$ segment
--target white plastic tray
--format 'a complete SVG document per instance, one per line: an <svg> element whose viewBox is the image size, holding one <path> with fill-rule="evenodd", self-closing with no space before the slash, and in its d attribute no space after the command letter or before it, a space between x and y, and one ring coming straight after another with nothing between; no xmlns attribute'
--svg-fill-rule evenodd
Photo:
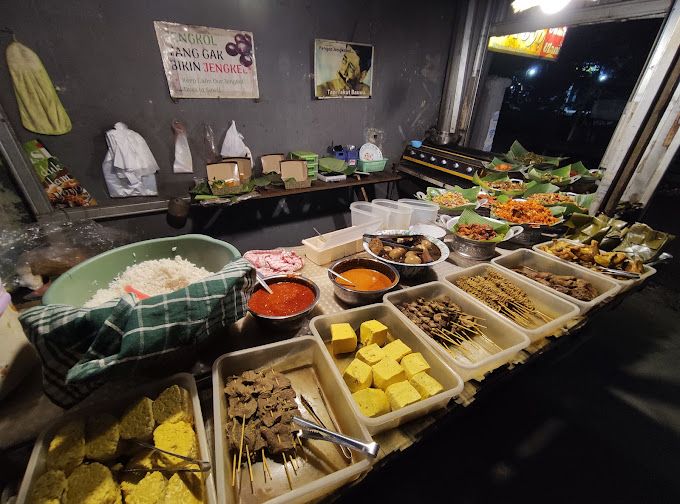
<svg viewBox="0 0 680 504"><path fill-rule="evenodd" d="M352 410L368 429L372 435L398 426L435 410L446 406L451 398L458 395L462 391L463 381L444 361L439 353L435 352L427 341L404 322L394 307L383 304L373 304L333 314L314 317L310 323L310 328L324 346L325 354L330 362L334 362L333 370L341 385L339 389L351 405ZM377 319L384 324L395 338L399 338L415 352L420 352L431 366L430 375L443 385L444 391L434 396L389 413L373 418L367 417L361 413L343 379L341 373L353 358L353 354L337 357L332 355L327 346L331 340L330 325L336 323L348 323L358 332L361 322Z"/></svg>
<svg viewBox="0 0 680 504"><path fill-rule="evenodd" d="M583 301L548 287L536 281L512 271L509 271L577 305L581 314L585 314L594 307L612 300L622 287L611 279L591 271L578 268L574 265L550 256L526 249L518 249L508 254L494 258L491 262L499 266L509 270L523 266L531 268L537 271L547 272L559 275L570 275L588 281L600 294L591 301Z"/></svg>
<svg viewBox="0 0 680 504"><path fill-rule="evenodd" d="M358 201L350 203L351 221L352 225L356 226L371 222L377 219L381 221L380 225L383 229L387 226L390 216L390 212L388 208L381 207L365 201Z"/></svg>
<svg viewBox="0 0 680 504"><path fill-rule="evenodd" d="M397 201L386 199L374 199L371 204L380 208L388 209L389 213L389 217L384 226L390 229L408 229L411 223L411 218L412 210L409 206L397 202Z"/></svg>
<svg viewBox="0 0 680 504"><path fill-rule="evenodd" d="M402 198L398 200L398 203L405 205L412 209L412 212L410 224L412 225L420 223L434 223L439 210L439 205L426 201L415 199Z"/></svg>
<svg viewBox="0 0 680 504"><path fill-rule="evenodd" d="M514 326L505 318L484 305L484 307L460 293L449 284L444 282L432 282L390 293L384 295L384 301L392 305L398 310L397 306L405 302L410 302L421 297L427 300L439 298L446 296L458 305L465 313L484 319L480 323L487 328L483 331L487 337L502 349L484 358L470 362L467 358L453 355L434 339L421 329L399 310L399 314L409 326L427 340L444 359L461 377L465 381L482 378L487 373L511 361L518 352L530 344L528 336Z"/></svg>
<svg viewBox="0 0 680 504"><path fill-rule="evenodd" d="M325 265L341 258L361 252L363 248L362 242L364 233L369 233L377 231L381 228L382 221L378 218L359 225L353 226L310 238L302 240L305 251L305 255L309 260L318 265Z"/></svg>
<svg viewBox="0 0 680 504"><path fill-rule="evenodd" d="M65 414L43 431L36 441L17 498L17 504L22 504L26 502L34 480L45 472L46 454L51 440L59 428L71 421L78 418L85 418L95 413L106 412L114 414L119 414L135 400L144 396L154 399L166 388L173 385L178 385L190 392L192 401L194 420L194 425L198 440L201 460L212 460L205 430L196 383L192 375L187 373L179 373L166 379L142 386L134 390L115 397L102 398L102 402L85 406L72 410ZM208 475L205 481L207 504L216 504L214 469Z"/></svg>
<svg viewBox="0 0 680 504"><path fill-rule="evenodd" d="M252 466L255 493L251 494L247 468L242 473L242 486L239 500L238 487L231 487L232 460L228 453L225 435L226 401L223 389L227 378L247 370L273 369L286 375L291 381L296 392L305 396L317 413L331 430L334 422L340 432L368 443L372 440L365 427L359 422L346 397L336 392L343 387L333 365L318 339L311 336L305 336L271 344L226 354L218 358L213 365L213 395L215 438L215 469L218 503L223 504L239 502L258 503L265 502L273 504L309 502L328 494L345 483L356 479L370 468L370 461L363 455L353 451L353 461L349 465L334 444L321 441L304 440L307 461L299 455L297 459L301 464L296 476L288 462L288 469L293 487L290 491L284 468L280 460L275 461L268 457L268 464L274 479L264 482L262 463L258 462ZM300 404L300 412L305 419L316 422ZM332 412L328 412L319 394L319 386ZM330 423L329 413L334 420Z"/></svg>
<svg viewBox="0 0 680 504"><path fill-rule="evenodd" d="M579 315L579 308L574 304L536 285L523 277L508 272L504 269L491 264L479 264L449 275L445 279L452 284L455 289L481 305L487 306L475 297L456 287L454 282L457 278L483 275L487 269L492 269L522 289L530 298L540 311L552 318L551 321L534 328L525 328L506 317L511 324L526 334L532 342L554 333L566 324L570 320Z"/></svg>
<svg viewBox="0 0 680 504"><path fill-rule="evenodd" d="M621 293L626 291L633 287L642 283L647 278L656 273L656 271L653 267L645 265L639 279L624 279L608 275L602 272L568 261L561 259L554 255L540 249L541 246L549 244L553 241L552 240L539 243L532 247L533 250L543 255L554 258L560 261L580 269L585 270L612 280L621 286ZM580 243L575 241L559 238L561 240L573 243Z"/></svg>

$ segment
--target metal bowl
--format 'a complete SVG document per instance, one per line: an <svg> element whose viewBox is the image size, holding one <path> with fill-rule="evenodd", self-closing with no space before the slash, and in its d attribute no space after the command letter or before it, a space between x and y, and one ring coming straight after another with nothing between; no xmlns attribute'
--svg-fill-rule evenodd
<svg viewBox="0 0 680 504"><path fill-rule="evenodd" d="M479 260L485 260L494 258L497 242L491 241L482 241L470 239L459 235L453 232L451 245L451 249L458 254L464 257Z"/></svg>
<svg viewBox="0 0 680 504"><path fill-rule="evenodd" d="M263 280L270 285L282 282L293 282L308 286L314 291L315 296L313 301L308 307L301 311L290 315L282 316L272 316L260 314L254 311L248 305L248 311L261 327L273 331L282 332L295 331L301 328L307 317L318 304L320 297L320 290L316 284L310 280L304 277L295 275L280 274L267 277ZM264 289L258 284L253 292Z"/></svg>
<svg viewBox="0 0 680 504"><path fill-rule="evenodd" d="M354 306L364 305L374 303L381 302L383 295L393 289L399 282L400 276L397 270L392 266L374 259L366 258L351 258L340 260L333 264L329 269L340 274L351 269L358 268L364 268L374 270L384 274L392 281L392 285L384 289L372 291L363 291L350 288L342 285L337 282L337 278L328 271L328 276L333 285L335 295L346 304Z"/></svg>
<svg viewBox="0 0 680 504"><path fill-rule="evenodd" d="M414 265L401 263L382 258L371 251L368 246L368 242L364 241L363 244L364 249L370 256L383 263L393 266L399 272L401 279L406 279L416 277L435 265L444 261L448 258L450 252L446 244L442 241L433 237L422 235L439 249L440 253L440 258L432 262L424 264L418 264ZM374 233L376 236L391 235L414 235L418 234L407 230L385 230Z"/></svg>

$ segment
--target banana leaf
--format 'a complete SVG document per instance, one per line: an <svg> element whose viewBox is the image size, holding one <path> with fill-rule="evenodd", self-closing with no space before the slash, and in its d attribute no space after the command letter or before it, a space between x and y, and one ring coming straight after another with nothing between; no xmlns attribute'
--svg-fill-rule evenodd
<svg viewBox="0 0 680 504"><path fill-rule="evenodd" d="M428 187L426 190L427 199L431 201L436 196L444 194L448 192L456 192L465 198L470 203L454 207L449 207L439 204L440 209L440 213L456 215L466 209L471 208L471 209L475 208L477 201L477 196L480 190L479 186L465 189L455 185L452 189L447 189L435 187Z"/></svg>
<svg viewBox="0 0 680 504"><path fill-rule="evenodd" d="M576 180L578 176L574 177L570 177L570 169L568 165L564 167L548 170L540 170L535 168L531 168L527 171L526 176L529 180L535 181L539 183L550 183L559 186L565 186Z"/></svg>
<svg viewBox="0 0 680 504"><path fill-rule="evenodd" d="M527 188L525 183L520 190L512 191L494 189L488 185L492 182L499 182L510 181L511 179L506 173L502 172L489 173L483 177L479 177L478 171L473 175L473 182L483 188L491 194L502 194L511 197L521 196Z"/></svg>
<svg viewBox="0 0 680 504"><path fill-rule="evenodd" d="M595 170L588 170L584 164L580 161L567 165L570 169L570 174L579 175L584 180L588 181L601 180L604 171L599 169Z"/></svg>
<svg viewBox="0 0 680 504"><path fill-rule="evenodd" d="M535 181L532 181L526 184L526 189L523 195L525 197L533 194L554 193L559 192L559 187L555 185L548 183L539 183Z"/></svg>
<svg viewBox="0 0 680 504"><path fill-rule="evenodd" d="M654 230L646 224L636 222L629 227L621 243L612 250L623 252L632 257L637 257L646 263L656 259L662 252L664 247L676 237L674 235Z"/></svg>
<svg viewBox="0 0 680 504"><path fill-rule="evenodd" d="M460 225L469 224L486 224L492 227L497 234L495 237L489 240L476 240L474 241L491 242L499 242L504 239L510 228L508 224L489 219L479 215L470 209L465 209L456 223L451 230L456 234Z"/></svg>
<svg viewBox="0 0 680 504"><path fill-rule="evenodd" d="M565 238L588 244L593 240L600 242L600 247L604 250L610 250L619 244L620 240L617 241L616 235L620 236L623 229L627 226L626 222L621 220L612 218L604 214L593 216L581 213L573 213L565 223L569 231L565 234ZM607 241L604 239L609 235L609 245L614 241L615 243L611 248L607 247Z"/></svg>
<svg viewBox="0 0 680 504"><path fill-rule="evenodd" d="M326 173L332 173L348 175L352 175L356 170L356 166L348 166L345 161L336 158L328 157L324 157L319 159L319 171Z"/></svg>
<svg viewBox="0 0 680 504"><path fill-rule="evenodd" d="M524 148L519 142L515 140L506 155L506 158L511 161L524 166L531 166L539 164L548 164L558 166L561 160L566 158L539 155L531 152ZM532 155L536 157L541 157L540 161L536 161L532 162L526 159L527 155Z"/></svg>
<svg viewBox="0 0 680 504"><path fill-rule="evenodd" d="M525 167L519 163L512 161L504 160L497 157L494 157L491 162L481 162L486 170L492 172L506 173L513 172L522 171ZM512 167L508 170L501 170L496 167L502 164L510 165Z"/></svg>

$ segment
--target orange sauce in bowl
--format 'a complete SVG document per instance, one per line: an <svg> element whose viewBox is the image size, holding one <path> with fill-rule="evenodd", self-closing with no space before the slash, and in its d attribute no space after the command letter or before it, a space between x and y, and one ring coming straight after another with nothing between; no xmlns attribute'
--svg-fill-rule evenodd
<svg viewBox="0 0 680 504"><path fill-rule="evenodd" d="M336 277L335 280L338 284L353 290L362 291L374 291L386 289L393 285L393 281L383 273L367 268L354 268L340 273L355 285L351 285L342 279Z"/></svg>
<svg viewBox="0 0 680 504"><path fill-rule="evenodd" d="M315 293L310 287L294 282L285 282L271 283L269 285L274 294L270 294L262 288L254 292L249 301L248 305L251 310L261 315L270 316L286 316L298 313L310 306L314 301L315 297Z"/></svg>

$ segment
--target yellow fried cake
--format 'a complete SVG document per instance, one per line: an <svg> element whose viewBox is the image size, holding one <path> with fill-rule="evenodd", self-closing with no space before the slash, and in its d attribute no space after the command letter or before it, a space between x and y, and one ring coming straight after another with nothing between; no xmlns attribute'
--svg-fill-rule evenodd
<svg viewBox="0 0 680 504"><path fill-rule="evenodd" d="M50 442L47 454L46 461L48 469L57 469L62 470L68 475L79 465L83 462L85 451L84 424L83 420L75 420L66 424L59 429Z"/></svg>
<svg viewBox="0 0 680 504"><path fill-rule="evenodd" d="M130 407L122 416L120 422L120 437L124 439L148 440L151 436L155 425L153 414L153 401L147 397L143 397Z"/></svg>
<svg viewBox="0 0 680 504"><path fill-rule="evenodd" d="M89 417L86 422L86 431L85 456L89 459L97 461L107 461L113 459L117 454L120 431L118 420L114 416L105 413Z"/></svg>
<svg viewBox="0 0 680 504"><path fill-rule="evenodd" d="M155 429L153 434L154 444L158 448L184 456L194 458L198 458L198 445L196 435L191 425L183 421L178 422L164 422ZM170 467L183 464L186 465L186 462L176 457L159 452L153 454L153 460L160 467Z"/></svg>
<svg viewBox="0 0 680 504"><path fill-rule="evenodd" d="M153 403L153 415L156 423L184 421L193 424L193 416L191 399L190 394L187 390L177 385L174 385L162 391Z"/></svg>
<svg viewBox="0 0 680 504"><path fill-rule="evenodd" d="M66 477L63 471L59 470L48 470L35 481L28 500L28 504L60 504L62 495L66 488Z"/></svg>
<svg viewBox="0 0 680 504"><path fill-rule="evenodd" d="M121 502L121 495L120 490L113 477L109 469L104 465L95 462L95 463L81 465L75 469L67 479L67 488L63 500L63 504L115 504Z"/></svg>

